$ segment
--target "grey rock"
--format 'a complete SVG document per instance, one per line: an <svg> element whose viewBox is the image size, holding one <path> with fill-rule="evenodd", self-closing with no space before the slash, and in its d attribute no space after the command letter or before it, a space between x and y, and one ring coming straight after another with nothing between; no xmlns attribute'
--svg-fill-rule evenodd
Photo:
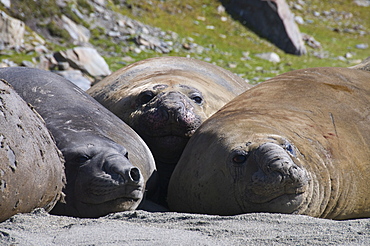
<svg viewBox="0 0 370 246"><path fill-rule="evenodd" d="M280 62L280 58L279 55L273 52L267 52L269 53L264 53L256 54L256 56L262 59L267 60L271 62L277 63Z"/></svg>
<svg viewBox="0 0 370 246"><path fill-rule="evenodd" d="M58 63L52 54L48 54L44 55L41 55L40 57L33 59L35 60L34 63L36 64L36 68L43 69L43 70L47 70L54 69L56 66L57 68Z"/></svg>
<svg viewBox="0 0 370 246"><path fill-rule="evenodd" d="M302 38L305 43L312 48L317 49L321 48L322 47L320 42L316 41L313 37L307 34L303 33L302 34Z"/></svg>
<svg viewBox="0 0 370 246"><path fill-rule="evenodd" d="M89 89L91 86L91 81L85 77L83 75L81 71L77 70L68 70L64 71L53 71L57 74L67 79L85 91Z"/></svg>
<svg viewBox="0 0 370 246"><path fill-rule="evenodd" d="M368 44L357 44L356 47L358 49L367 49L368 48Z"/></svg>
<svg viewBox="0 0 370 246"><path fill-rule="evenodd" d="M356 0L353 2L359 6L366 7L370 6L370 0Z"/></svg>
<svg viewBox="0 0 370 246"><path fill-rule="evenodd" d="M11 4L11 1L9 0L0 0L0 4L1 2L6 8L10 8Z"/></svg>
<svg viewBox="0 0 370 246"><path fill-rule="evenodd" d="M35 64L29 61L22 61L22 66L33 68L35 67Z"/></svg>
<svg viewBox="0 0 370 246"><path fill-rule="evenodd" d="M37 52L39 54L45 54L49 52L49 50L45 47L47 46L42 45L38 45L34 47L35 52Z"/></svg>
<svg viewBox="0 0 370 246"><path fill-rule="evenodd" d="M226 10L244 23L261 36L269 40L287 53L298 55L306 54L306 50L297 25L294 20L294 16L290 11L289 7L284 0L265 1L261 0L230 0L227 4L225 3Z"/></svg>
<svg viewBox="0 0 370 246"><path fill-rule="evenodd" d="M141 34L135 38L136 43L139 45L143 45L148 48L150 49L159 51L161 53L167 53L171 50L168 49L168 45L166 42L162 42L161 40L156 37L149 35L145 34Z"/></svg>
<svg viewBox="0 0 370 246"><path fill-rule="evenodd" d="M8 59L4 59L0 62L3 64L3 67L14 67L18 66L17 64L12 61Z"/></svg>
<svg viewBox="0 0 370 246"><path fill-rule="evenodd" d="M103 57L98 53L96 49L88 47L77 47L64 51L55 52L54 56L58 62L63 62L67 61L72 68L78 69L87 74L93 77L104 77L110 74L111 72L108 65L105 61Z"/></svg>
<svg viewBox="0 0 370 246"><path fill-rule="evenodd" d="M302 17L300 16L295 16L294 19L296 22L296 23L300 24L304 24L305 23Z"/></svg>
<svg viewBox="0 0 370 246"><path fill-rule="evenodd" d="M79 25L74 22L70 19L64 15L62 15L61 19L63 22L63 26L68 33L75 42L76 44L87 43L89 40L90 36L90 32L88 29L81 25Z"/></svg>
<svg viewBox="0 0 370 246"><path fill-rule="evenodd" d="M15 48L20 46L23 44L23 40L25 31L25 26L24 22L9 16L4 12L0 10L0 44L1 44L6 48Z"/></svg>

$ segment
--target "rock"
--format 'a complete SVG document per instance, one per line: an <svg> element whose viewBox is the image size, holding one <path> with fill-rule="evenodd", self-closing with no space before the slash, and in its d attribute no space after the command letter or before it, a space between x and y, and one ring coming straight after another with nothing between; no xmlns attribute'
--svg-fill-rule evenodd
<svg viewBox="0 0 370 246"><path fill-rule="evenodd" d="M64 15L62 15L61 19L63 22L63 26L65 29L69 34L74 41L75 39L76 44L88 43L90 36L90 32L88 29L81 25L79 25L74 22L66 16Z"/></svg>
<svg viewBox="0 0 370 246"><path fill-rule="evenodd" d="M139 45L143 45L148 48L150 49L159 51L161 53L169 53L169 51L167 43L163 42L159 39L156 37L150 35L144 34L140 34L135 38L135 42Z"/></svg>
<svg viewBox="0 0 370 246"><path fill-rule="evenodd" d="M78 69L87 74L93 77L97 78L104 77L110 74L111 72L108 65L105 61L103 57L93 48L87 47L77 47L65 51L61 51L54 53L55 59L59 62L63 62L67 61L72 68Z"/></svg>
<svg viewBox="0 0 370 246"><path fill-rule="evenodd" d="M295 16L294 19L298 24L304 24L305 23L302 17L300 16Z"/></svg>
<svg viewBox="0 0 370 246"><path fill-rule="evenodd" d="M227 11L233 15L243 23L261 36L269 40L287 53L298 55L306 54L306 50L296 23L295 23L293 14L291 13L285 0L263 1L265 0L230 0L225 6Z"/></svg>
<svg viewBox="0 0 370 246"><path fill-rule="evenodd" d="M256 56L262 59L267 60L271 62L277 63L280 62L280 58L279 55L273 52L267 52L269 53L264 53L256 54Z"/></svg>
<svg viewBox="0 0 370 246"><path fill-rule="evenodd" d="M91 81L85 77L83 75L81 71L79 70L68 70L64 71L55 71L55 73L67 79L85 91L89 89L91 86Z"/></svg>
<svg viewBox="0 0 370 246"><path fill-rule="evenodd" d="M370 0L356 0L353 2L359 6L367 7L370 6Z"/></svg>
<svg viewBox="0 0 370 246"><path fill-rule="evenodd" d="M225 12L225 7L221 5L220 4L217 8L218 15L219 14L224 14Z"/></svg>
<svg viewBox="0 0 370 246"><path fill-rule="evenodd" d="M10 8L11 4L11 1L9 0L0 0L0 4L1 2L6 8Z"/></svg>
<svg viewBox="0 0 370 246"><path fill-rule="evenodd" d="M303 33L302 34L302 38L305 43L312 48L317 49L321 48L321 43L315 40L314 37L311 36L307 34Z"/></svg>
<svg viewBox="0 0 370 246"><path fill-rule="evenodd" d="M22 64L20 65L27 67L34 68L35 66L36 65L29 61L24 60L26 61L22 61Z"/></svg>
<svg viewBox="0 0 370 246"><path fill-rule="evenodd" d="M368 44L357 44L356 47L358 49L367 49L368 48Z"/></svg>
<svg viewBox="0 0 370 246"><path fill-rule="evenodd" d="M40 54L45 54L49 52L49 50L43 45L38 45L34 47L34 51Z"/></svg>
<svg viewBox="0 0 370 246"><path fill-rule="evenodd" d="M54 69L56 66L57 68L58 63L54 57L53 55L49 54L45 55L43 55L39 57L34 59L35 61L33 62L37 64L36 67L37 68L45 70Z"/></svg>
<svg viewBox="0 0 370 246"><path fill-rule="evenodd" d="M353 58L353 57L352 53L348 52L343 56L347 59L349 59Z"/></svg>
<svg viewBox="0 0 370 246"><path fill-rule="evenodd" d="M21 46L23 43L24 34L25 30L25 26L24 22L9 16L4 12L0 10L0 44L6 48L15 48Z"/></svg>

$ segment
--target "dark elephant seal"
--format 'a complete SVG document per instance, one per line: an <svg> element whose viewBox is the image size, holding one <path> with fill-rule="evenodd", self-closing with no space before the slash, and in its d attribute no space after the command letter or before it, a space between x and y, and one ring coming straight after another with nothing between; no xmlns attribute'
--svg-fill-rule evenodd
<svg viewBox="0 0 370 246"><path fill-rule="evenodd" d="M93 97L132 127L146 142L154 155L159 175L161 190L161 204L165 205L164 201L170 176L183 150L189 139L202 122L237 95L248 89L251 86L239 77L228 71L215 65L189 58L177 57L158 57L137 62L119 70L99 82L87 91Z"/></svg>
<svg viewBox="0 0 370 246"><path fill-rule="evenodd" d="M62 190L65 180L64 171L63 158L54 141L46 127L44 122L40 116L29 108L25 101L4 80L0 80L0 222L5 220L17 213L23 213L30 212L36 208L43 208L47 211L51 210L62 195Z"/></svg>
<svg viewBox="0 0 370 246"><path fill-rule="evenodd" d="M135 209L143 198L144 184L149 178L155 169L153 158L148 148L140 137L127 125L88 95L76 86L60 76L47 71L27 68L2 68L0 72L0 78L6 79L15 89L25 101L33 105L44 119L66 161L65 166L67 183L64 191L65 199L57 204L51 213L65 215L84 217L96 217L115 212Z"/></svg>
<svg viewBox="0 0 370 246"><path fill-rule="evenodd" d="M283 74L258 85L237 97L227 104L203 124L190 140L173 174L169 186L168 199L170 210L212 214L229 215L253 212L268 212L302 214L320 218L342 219L366 217L370 216L370 150L370 73L346 68L327 68L323 67L298 70Z"/></svg>

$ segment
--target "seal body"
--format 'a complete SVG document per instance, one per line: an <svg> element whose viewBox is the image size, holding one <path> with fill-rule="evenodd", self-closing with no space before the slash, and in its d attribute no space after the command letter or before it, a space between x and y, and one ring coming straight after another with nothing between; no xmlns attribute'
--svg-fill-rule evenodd
<svg viewBox="0 0 370 246"><path fill-rule="evenodd" d="M244 80L230 72L217 66L194 59L179 57L159 57L144 60L130 65L119 70L92 86L87 92L102 104L132 127L146 142L154 155L158 171L161 189L161 200L165 199L169 178L189 139L202 122L233 98L250 87Z"/></svg>
<svg viewBox="0 0 370 246"><path fill-rule="evenodd" d="M6 79L22 97L26 101L34 106L44 119L66 161L65 166L67 183L64 190L65 199L59 202L51 212L57 214L84 217L98 217L109 213L135 209L142 200L146 182L154 171L155 167L153 158L148 148L141 138L128 126L117 117L76 86L63 78L50 72L27 68L2 68L0 72L0 78Z"/></svg>
<svg viewBox="0 0 370 246"><path fill-rule="evenodd" d="M177 211L229 215L253 212L268 212L302 214L320 218L341 219L370 217L370 191L367 186L370 180L370 73L346 68L311 68L285 73L258 85L235 98L205 122L196 132L185 149L173 174L169 185L168 200L171 211Z"/></svg>
<svg viewBox="0 0 370 246"><path fill-rule="evenodd" d="M65 181L63 159L41 117L35 112L31 110L26 103L14 90L11 86L4 81L0 79L0 222L5 220L17 213L31 212L35 208L43 208L47 211L51 210L62 195L62 189Z"/></svg>

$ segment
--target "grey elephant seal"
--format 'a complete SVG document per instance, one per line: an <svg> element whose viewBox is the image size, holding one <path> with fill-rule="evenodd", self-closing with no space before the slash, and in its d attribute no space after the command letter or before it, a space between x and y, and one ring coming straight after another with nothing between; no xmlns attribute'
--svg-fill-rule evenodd
<svg viewBox="0 0 370 246"><path fill-rule="evenodd" d="M189 142L173 174L169 185L168 200L170 209L176 211L228 215L255 212L267 212L301 214L317 217L335 219L361 218L370 216L370 150L370 72L344 68L327 68L323 67L298 70L280 75L256 86L232 100L210 118L199 128Z"/></svg>
<svg viewBox="0 0 370 246"><path fill-rule="evenodd" d="M17 213L23 213L30 212L36 208L43 208L47 211L51 210L62 195L62 191L65 181L63 158L41 117L29 107L25 101L19 96L9 84L0 79L0 222L5 220Z"/></svg>
<svg viewBox="0 0 370 246"><path fill-rule="evenodd" d="M169 179L176 164L189 139L202 122L233 98L252 86L239 77L228 71L215 65L194 59L181 57L158 57L137 62L119 70L94 85L87 92L102 104L132 127L145 141L153 153L158 170L160 186L160 203L164 205Z"/></svg>
<svg viewBox="0 0 370 246"><path fill-rule="evenodd" d="M99 217L109 213L135 209L142 200L146 182L154 171L155 167L154 160L148 148L141 138L128 126L117 117L76 86L65 79L48 71L26 68L2 68L0 72L0 76L11 84L24 100L33 105L44 119L48 128L54 136L57 146L61 151L65 159L65 168L67 183L64 191L65 199L57 203L51 213L65 215L83 217Z"/></svg>

